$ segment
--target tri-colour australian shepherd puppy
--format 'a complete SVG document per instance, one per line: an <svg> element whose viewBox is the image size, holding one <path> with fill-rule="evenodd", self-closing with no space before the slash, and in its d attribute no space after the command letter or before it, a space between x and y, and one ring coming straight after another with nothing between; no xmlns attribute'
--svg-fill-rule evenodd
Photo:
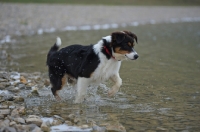
<svg viewBox="0 0 200 132"><path fill-rule="evenodd" d="M121 61L126 59L135 60L139 57L137 53L134 49L135 41L137 42L137 37L134 33L127 31L120 31L111 33L111 35L104 37L96 44L86 46L75 44L77 45L72 45L58 50L61 44L61 39L58 37L56 42L51 48L47 56L47 63L49 70L49 76L52 87L51 89L54 96L58 99L60 99L57 93L58 90L61 90L67 80L69 84L70 83L75 83L77 90L77 94L75 98L75 103L79 103L83 101L86 95L87 89L89 85L103 82L110 79L115 83L112 87L108 92L108 96L112 96L116 94L122 84L122 79L120 78L119 71L121 65Z"/></svg>

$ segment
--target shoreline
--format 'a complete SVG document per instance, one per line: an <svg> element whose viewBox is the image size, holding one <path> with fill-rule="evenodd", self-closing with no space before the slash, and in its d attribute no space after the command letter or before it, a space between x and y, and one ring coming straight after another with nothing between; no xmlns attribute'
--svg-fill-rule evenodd
<svg viewBox="0 0 200 132"><path fill-rule="evenodd" d="M38 34L49 33L58 31L87 30L113 29L121 27L135 26L147 24L167 23L188 22L200 22L200 10L199 6L191 6L187 7L183 6L121 6L83 5L68 5L54 4L56 5L48 4L34 4L4 3L0 3L0 17L1 21L0 28L0 39L2 44L6 38L6 37L13 36L29 35Z"/></svg>

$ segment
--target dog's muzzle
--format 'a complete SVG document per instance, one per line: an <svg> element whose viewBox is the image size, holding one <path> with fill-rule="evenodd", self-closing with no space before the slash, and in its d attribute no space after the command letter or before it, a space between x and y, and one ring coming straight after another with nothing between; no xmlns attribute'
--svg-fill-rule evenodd
<svg viewBox="0 0 200 132"><path fill-rule="evenodd" d="M128 59L135 60L139 57L139 56L136 51L133 50L131 53L125 55Z"/></svg>

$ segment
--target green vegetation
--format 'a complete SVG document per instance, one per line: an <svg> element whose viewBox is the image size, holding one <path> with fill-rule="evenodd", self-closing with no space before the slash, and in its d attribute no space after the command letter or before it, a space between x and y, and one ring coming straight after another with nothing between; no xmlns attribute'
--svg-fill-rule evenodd
<svg viewBox="0 0 200 132"><path fill-rule="evenodd" d="M200 4L200 0L0 0L0 2L6 2L23 3L42 3L59 4L75 4L92 5L154 5L171 6L199 6Z"/></svg>

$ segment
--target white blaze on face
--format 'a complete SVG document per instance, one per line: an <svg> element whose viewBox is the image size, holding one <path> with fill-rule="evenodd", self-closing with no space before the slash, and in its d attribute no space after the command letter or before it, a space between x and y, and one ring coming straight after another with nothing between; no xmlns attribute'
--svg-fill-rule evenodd
<svg viewBox="0 0 200 132"><path fill-rule="evenodd" d="M132 60L136 58L133 56L138 55L136 51L133 50L133 51L128 54L125 55L127 58Z"/></svg>

